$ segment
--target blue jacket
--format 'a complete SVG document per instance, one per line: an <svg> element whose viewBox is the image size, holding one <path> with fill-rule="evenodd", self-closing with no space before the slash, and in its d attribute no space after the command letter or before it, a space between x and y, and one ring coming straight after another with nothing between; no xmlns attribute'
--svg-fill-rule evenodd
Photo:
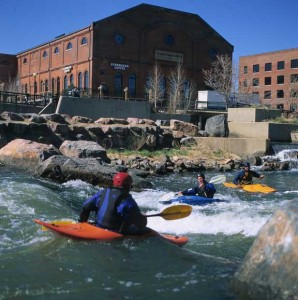
<svg viewBox="0 0 298 300"><path fill-rule="evenodd" d="M251 184L253 179L253 177L260 178L260 174L254 171L250 170L246 172L245 170L241 170L235 177L233 181L233 183L237 185L240 184Z"/></svg>
<svg viewBox="0 0 298 300"><path fill-rule="evenodd" d="M213 198L216 191L216 190L213 184L209 183L206 181L204 181L205 185L203 189L198 186L182 191L181 193L186 196L194 195L198 195L203 197L212 198Z"/></svg>
<svg viewBox="0 0 298 300"><path fill-rule="evenodd" d="M91 212L95 212L95 225L99 227L119 232L123 234L141 234L141 231L147 226L147 218L141 214L140 210L136 202L128 192L119 188L107 188L100 190L95 194L89 198L83 203L82 210L80 215L79 222L87 222Z"/></svg>

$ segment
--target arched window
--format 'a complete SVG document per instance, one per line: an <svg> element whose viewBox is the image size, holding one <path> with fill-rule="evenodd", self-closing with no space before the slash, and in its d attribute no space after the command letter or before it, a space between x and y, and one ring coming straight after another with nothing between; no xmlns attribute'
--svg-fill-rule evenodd
<svg viewBox="0 0 298 300"><path fill-rule="evenodd" d="M60 94L60 77L58 77L57 80L57 93Z"/></svg>
<svg viewBox="0 0 298 300"><path fill-rule="evenodd" d="M52 91L52 95L56 94L55 93L55 80L56 79L52 78L51 87L52 85L51 89Z"/></svg>
<svg viewBox="0 0 298 300"><path fill-rule="evenodd" d="M89 87L89 76L88 71L85 71L84 76L84 89L86 89L86 91Z"/></svg>
<svg viewBox="0 0 298 300"><path fill-rule="evenodd" d="M64 77L64 90L67 90L68 88L68 79L66 74Z"/></svg>
<svg viewBox="0 0 298 300"><path fill-rule="evenodd" d="M83 37L81 41L81 45L86 45L87 43L88 42L86 37Z"/></svg>
<svg viewBox="0 0 298 300"><path fill-rule="evenodd" d="M48 56L48 52L46 51L44 51L42 57L45 58Z"/></svg>
<svg viewBox="0 0 298 300"><path fill-rule="evenodd" d="M122 74L118 72L117 72L114 77L114 92L116 97L121 97L122 95Z"/></svg>
<svg viewBox="0 0 298 300"><path fill-rule="evenodd" d="M60 50L59 52L59 47L55 47L54 52L54 54L59 54Z"/></svg>
<svg viewBox="0 0 298 300"><path fill-rule="evenodd" d="M161 84L161 88L163 96L165 97L166 91L166 78L164 77L162 77Z"/></svg>
<svg viewBox="0 0 298 300"><path fill-rule="evenodd" d="M45 80L45 92L48 92L48 80Z"/></svg>
<svg viewBox="0 0 298 300"><path fill-rule="evenodd" d="M25 84L25 92L27 95L28 91L28 86L29 85Z"/></svg>
<svg viewBox="0 0 298 300"><path fill-rule="evenodd" d="M81 90L83 86L82 85L82 74L83 73L79 72L78 77L78 89Z"/></svg>
<svg viewBox="0 0 298 300"><path fill-rule="evenodd" d="M40 83L40 91L38 92L42 93L43 91L44 82L42 80Z"/></svg>
<svg viewBox="0 0 298 300"><path fill-rule="evenodd" d="M70 86L72 86L73 88L74 84L74 77L72 73L70 76Z"/></svg>
<svg viewBox="0 0 298 300"><path fill-rule="evenodd" d="M189 80L185 80L183 84L183 91L184 99L189 99L190 93L190 82Z"/></svg>
<svg viewBox="0 0 298 300"><path fill-rule="evenodd" d="M23 60L23 64L26 64L27 62L27 58L24 58Z"/></svg>
<svg viewBox="0 0 298 300"><path fill-rule="evenodd" d="M69 50L73 48L72 43L70 41L67 45L67 50Z"/></svg>
<svg viewBox="0 0 298 300"><path fill-rule="evenodd" d="M135 97L136 95L136 76L135 74L131 74L129 77L128 82L128 91L130 96Z"/></svg>

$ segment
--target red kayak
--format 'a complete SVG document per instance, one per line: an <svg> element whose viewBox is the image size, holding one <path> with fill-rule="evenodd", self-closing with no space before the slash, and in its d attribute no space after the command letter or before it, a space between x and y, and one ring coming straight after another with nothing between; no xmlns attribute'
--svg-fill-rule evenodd
<svg viewBox="0 0 298 300"><path fill-rule="evenodd" d="M78 223L70 221L54 221L49 223L36 219L34 221L39 224L46 228L51 230L61 235L67 236L72 238L92 240L107 241L124 238L134 238L141 239L154 236L159 236L169 242L179 246L183 246L188 242L188 238L184 236L177 236L166 234L161 234L153 230L143 235L139 236L128 236L92 225L86 222L82 223Z"/></svg>

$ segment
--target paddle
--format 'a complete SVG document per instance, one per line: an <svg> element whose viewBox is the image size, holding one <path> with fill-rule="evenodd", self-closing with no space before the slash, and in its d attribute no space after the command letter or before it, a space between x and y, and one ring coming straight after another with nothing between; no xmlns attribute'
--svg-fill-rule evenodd
<svg viewBox="0 0 298 300"><path fill-rule="evenodd" d="M175 192L170 192L165 194L164 194L159 202L160 203L165 204L169 204L172 202L168 201L173 198L179 194ZM221 184L225 182L226 180L226 176L224 175L219 175L212 177L209 182L209 183L216 184Z"/></svg>
<svg viewBox="0 0 298 300"><path fill-rule="evenodd" d="M172 206L165 209L161 212L156 214L146 215L146 217L150 217L159 216L165 219L166 220L174 220L184 218L190 215L192 211L192 207L188 205L174 205L176 206Z"/></svg>
<svg viewBox="0 0 298 300"><path fill-rule="evenodd" d="M159 216L165 219L166 220L174 220L184 218L190 215L192 211L192 207L188 205L177 205L166 208L162 212L154 214L144 216L149 217ZM55 226L61 226L73 224L77 223L73 220L56 220L49 222L49 223ZM46 227L42 226L42 230L47 231L45 230L49 230Z"/></svg>

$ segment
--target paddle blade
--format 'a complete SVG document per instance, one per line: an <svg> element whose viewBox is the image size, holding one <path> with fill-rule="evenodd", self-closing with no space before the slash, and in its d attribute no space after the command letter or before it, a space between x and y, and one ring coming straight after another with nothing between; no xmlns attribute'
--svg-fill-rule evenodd
<svg viewBox="0 0 298 300"><path fill-rule="evenodd" d="M174 220L184 218L190 215L192 211L192 207L188 205L174 205L176 206L172 206L165 209L160 213L151 215L146 215L147 217L160 216L166 220Z"/></svg>
<svg viewBox="0 0 298 300"><path fill-rule="evenodd" d="M174 192L169 192L167 193L162 196L161 195L160 202L161 203L166 203L171 199L176 197L176 193Z"/></svg>
<svg viewBox="0 0 298 300"><path fill-rule="evenodd" d="M221 184L225 182L226 180L226 176L224 175L219 175L212 177L209 181L209 183L216 184Z"/></svg>

